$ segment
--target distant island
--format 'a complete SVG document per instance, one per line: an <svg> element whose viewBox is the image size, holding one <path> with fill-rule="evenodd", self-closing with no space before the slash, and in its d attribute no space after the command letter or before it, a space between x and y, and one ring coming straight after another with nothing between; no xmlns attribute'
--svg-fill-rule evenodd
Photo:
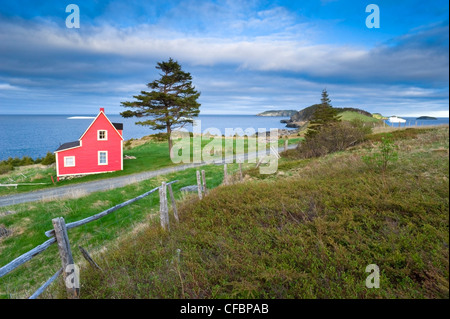
<svg viewBox="0 0 450 319"><path fill-rule="evenodd" d="M285 123L286 127L293 128L306 128L309 122L312 118L314 113L321 104L314 104L299 111L294 113L289 119L285 120L281 120L280 123ZM372 121L376 122L379 119L374 118L371 113L361 109L349 107L334 107L338 114L342 115L346 115L345 118L347 120L358 118L364 121Z"/></svg>
<svg viewBox="0 0 450 319"><path fill-rule="evenodd" d="M270 110L257 114L257 116L271 116L276 117L274 116L290 117L297 113L297 111L295 110Z"/></svg>
<svg viewBox="0 0 450 319"><path fill-rule="evenodd" d="M418 120L437 120L437 118L429 116L421 116L416 118Z"/></svg>

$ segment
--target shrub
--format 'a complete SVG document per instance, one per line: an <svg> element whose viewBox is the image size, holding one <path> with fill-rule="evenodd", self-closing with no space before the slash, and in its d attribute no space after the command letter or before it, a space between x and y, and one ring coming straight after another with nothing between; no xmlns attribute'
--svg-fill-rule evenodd
<svg viewBox="0 0 450 319"><path fill-rule="evenodd" d="M7 161L6 162L11 165L14 166L20 166L20 162L21 162L20 158L16 157L15 158L9 157Z"/></svg>
<svg viewBox="0 0 450 319"><path fill-rule="evenodd" d="M131 143L132 145L131 140L127 140L129 141L126 141L124 145L124 149L128 150L131 149Z"/></svg>
<svg viewBox="0 0 450 319"><path fill-rule="evenodd" d="M383 174L385 173L387 169L389 164L395 162L398 158L397 147L394 143L392 139L392 134L386 134L381 137L381 141L378 145L379 147L379 151L362 157L363 161L370 166L374 166L379 169L380 169Z"/></svg>
<svg viewBox="0 0 450 319"><path fill-rule="evenodd" d="M0 165L0 174L3 174L8 173L8 172L13 170L13 166L10 164L3 162L1 162Z"/></svg>
<svg viewBox="0 0 450 319"><path fill-rule="evenodd" d="M31 157L27 156L23 156L18 166L25 166L34 164L34 160Z"/></svg>
<svg viewBox="0 0 450 319"><path fill-rule="evenodd" d="M46 165L50 165L56 162L56 159L54 154L50 152L47 152L46 156L45 157L41 162L41 164Z"/></svg>
<svg viewBox="0 0 450 319"><path fill-rule="evenodd" d="M314 135L307 138L305 141L301 142L297 148L299 158L309 158L322 156L331 153L344 150L351 146L355 145L361 142L365 139L366 134L370 133L371 128L362 126L360 122L340 122L324 127Z"/></svg>
<svg viewBox="0 0 450 319"><path fill-rule="evenodd" d="M372 128L371 123L367 123L360 119L356 118L350 121L350 122L352 126L361 130L364 134L366 136L372 133Z"/></svg>
<svg viewBox="0 0 450 319"><path fill-rule="evenodd" d="M167 133L159 132L161 133L153 134L152 137L157 141L167 141L168 139L168 135Z"/></svg>

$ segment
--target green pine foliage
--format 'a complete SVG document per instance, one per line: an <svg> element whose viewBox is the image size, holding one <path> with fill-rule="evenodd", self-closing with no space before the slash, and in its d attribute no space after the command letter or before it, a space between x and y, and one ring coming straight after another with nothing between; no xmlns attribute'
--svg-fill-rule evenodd
<svg viewBox="0 0 450 319"><path fill-rule="evenodd" d="M305 137L310 138L317 134L322 128L335 123L340 122L340 117L338 114L338 110L333 108L328 93L325 88L322 92L321 104L317 107L308 126L308 130Z"/></svg>
<svg viewBox="0 0 450 319"><path fill-rule="evenodd" d="M0 175L3 174L7 173L13 170L15 168L12 165L5 162L1 162L0 165Z"/></svg>
<svg viewBox="0 0 450 319"><path fill-rule="evenodd" d="M324 105L331 107L332 105L331 106L331 101L329 97L328 93L326 89L325 89L322 91L321 104Z"/></svg>
<svg viewBox="0 0 450 319"><path fill-rule="evenodd" d="M169 147L169 153L172 148L172 142L170 138L171 132L176 128L192 122L192 117L198 117L200 104L197 101L200 95L192 84L192 77L190 73L183 71L179 63L170 58L169 61L157 63L156 69L161 71L159 79L147 84L151 91L141 91L141 94L133 97L137 100L130 102L122 102L122 106L132 109L120 113L124 117L134 117L141 118L146 117L146 119L135 123L138 125L148 126L153 130L166 130Z"/></svg>
<svg viewBox="0 0 450 319"><path fill-rule="evenodd" d="M52 152L47 152L46 156L42 159L41 164L46 165L50 165L56 162L56 159L55 154L51 153Z"/></svg>
<svg viewBox="0 0 450 319"><path fill-rule="evenodd" d="M24 156L21 158L17 157L11 158L13 157L10 157L6 160L0 161L0 174L4 174L9 172L13 170L15 168L13 167L26 166L36 164L50 165L56 162L54 153L48 152L44 158L39 158L34 159L28 156Z"/></svg>

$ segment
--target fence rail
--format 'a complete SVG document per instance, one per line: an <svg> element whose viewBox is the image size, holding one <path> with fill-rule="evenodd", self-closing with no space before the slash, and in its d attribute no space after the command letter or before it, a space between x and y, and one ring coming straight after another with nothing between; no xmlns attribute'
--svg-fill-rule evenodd
<svg viewBox="0 0 450 319"><path fill-rule="evenodd" d="M161 187L157 187L137 197L117 205L97 214L78 221L73 222L66 224L66 229L70 229L81 226L88 223L99 219L113 212L145 197L157 191ZM55 231L53 228L52 230L46 231L45 234L48 237L55 237ZM177 180L165 184L168 185L172 184L179 181Z"/></svg>
<svg viewBox="0 0 450 319"><path fill-rule="evenodd" d="M61 268L48 280L34 293L28 298L31 299L37 299L44 291L52 282L56 280L58 276L62 273L63 269L64 268Z"/></svg>
<svg viewBox="0 0 450 319"><path fill-rule="evenodd" d="M67 246L69 252L63 253L60 248L60 256L63 261L63 266L34 293L28 299L36 299L61 273L65 275L64 267L67 262L65 254L70 253L70 248L67 235L67 230L80 226L99 219L110 214L115 211L146 197L160 189L161 186L153 189L141 195L122 203L108 209L104 211L84 219L66 224L61 231L62 236L66 242L61 244L61 236L56 236L58 229L55 225L56 220L59 220L59 225L64 222L63 217L51 220L56 228L45 232L46 237L52 237L43 243L23 254L4 266L0 267L0 278L8 274L20 266L33 258L43 252L53 244L58 243L59 249L62 244ZM168 183L162 183L168 186L179 181L175 180ZM74 298L78 297L75 293Z"/></svg>
<svg viewBox="0 0 450 319"><path fill-rule="evenodd" d="M6 265L0 268L0 278L4 276L12 271L18 267L44 251L48 248L53 244L56 243L56 238L51 238L42 244L38 246L18 257Z"/></svg>

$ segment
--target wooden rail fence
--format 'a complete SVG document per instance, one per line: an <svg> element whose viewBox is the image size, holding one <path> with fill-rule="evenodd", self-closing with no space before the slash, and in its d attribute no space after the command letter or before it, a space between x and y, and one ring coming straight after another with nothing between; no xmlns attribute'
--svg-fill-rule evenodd
<svg viewBox="0 0 450 319"><path fill-rule="evenodd" d="M50 239L23 254L4 266L0 268L0 278L8 274L20 266L43 252L52 245L57 243L62 267L29 297L29 299L35 299L44 292L46 288L62 274L66 284L69 276L73 275L73 272L68 272L67 267L74 264L73 258L67 231L70 229L81 226L99 219L108 215L122 208L148 196L154 192L159 191L160 205L160 215L161 227L170 232L169 217L168 212L167 189L168 189L174 216L176 222L180 222L171 184L178 182L178 179L167 183L162 182L162 185L134 198L112 207L99 213L77 221L66 224L63 217L52 219L53 229L46 231L45 234ZM198 196L200 200L208 193L207 189L205 171L196 171L198 191ZM73 287L66 287L68 299L78 299L80 294L79 288ZM225 162L224 167L224 177L223 184L228 186L230 180L227 169L227 165ZM80 245L79 248L85 258L92 264L99 268L83 248ZM242 164L239 162L239 176L241 181L243 180L242 171Z"/></svg>
<svg viewBox="0 0 450 319"><path fill-rule="evenodd" d="M92 222L110 214L115 211L148 196L153 193L159 190L160 194L160 204L161 224L164 229L169 230L169 220L167 204L167 196L166 189L168 186L175 218L177 222L179 221L172 189L171 184L178 182L178 180L167 183L163 182L161 186L153 189L139 196L117 205L99 213L81 220L66 224L63 217L52 219L53 229L45 232L46 236L51 238L27 252L23 254L4 266L0 268L0 278L8 274L20 266L33 258L43 252L53 244L57 243L62 266L59 270L30 296L29 299L35 299L54 281L62 274L65 281L72 273L66 271L67 267L74 264L67 232L70 229ZM73 299L79 298L79 288L75 287L68 287L67 292L68 298Z"/></svg>

